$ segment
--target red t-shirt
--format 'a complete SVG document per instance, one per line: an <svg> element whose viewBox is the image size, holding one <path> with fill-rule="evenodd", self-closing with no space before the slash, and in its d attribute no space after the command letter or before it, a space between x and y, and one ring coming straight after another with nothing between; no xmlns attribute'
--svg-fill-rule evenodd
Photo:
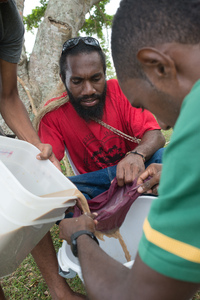
<svg viewBox="0 0 200 300"><path fill-rule="evenodd" d="M108 129L99 124L94 121L86 122L79 116L69 101L57 109L46 114L41 120L39 130L39 135L43 143L48 143L52 145L54 153L59 161L64 157L65 145L73 162L80 174L94 171L115 165L122 159L127 152L135 148L137 144L120 137ZM127 99L122 92L116 79L107 81L107 91L103 117L102 120L113 127L131 136L141 139L146 131L160 129L158 124L154 117L150 112L132 107ZM46 103L53 101L59 98L53 98Z"/></svg>

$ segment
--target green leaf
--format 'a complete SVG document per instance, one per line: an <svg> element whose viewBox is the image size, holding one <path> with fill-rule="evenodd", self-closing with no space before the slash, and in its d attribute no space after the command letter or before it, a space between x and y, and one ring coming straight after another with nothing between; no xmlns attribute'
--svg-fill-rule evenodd
<svg viewBox="0 0 200 300"><path fill-rule="evenodd" d="M43 6L37 6L33 9L31 14L28 15L23 17L24 24L26 25L26 30L29 31L33 31L33 28L38 28L41 22L43 17L44 17L45 12L48 2L48 0L40 0L40 4Z"/></svg>

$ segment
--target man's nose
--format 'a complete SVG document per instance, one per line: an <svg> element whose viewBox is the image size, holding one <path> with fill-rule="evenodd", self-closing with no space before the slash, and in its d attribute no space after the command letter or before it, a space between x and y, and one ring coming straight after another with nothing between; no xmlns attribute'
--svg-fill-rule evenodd
<svg viewBox="0 0 200 300"><path fill-rule="evenodd" d="M83 88L82 95L91 95L95 93L96 91L96 89L95 89L90 81L85 81Z"/></svg>

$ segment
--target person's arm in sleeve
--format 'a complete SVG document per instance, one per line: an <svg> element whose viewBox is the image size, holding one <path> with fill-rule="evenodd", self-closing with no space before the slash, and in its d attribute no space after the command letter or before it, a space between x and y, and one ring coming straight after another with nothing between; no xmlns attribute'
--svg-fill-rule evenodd
<svg viewBox="0 0 200 300"><path fill-rule="evenodd" d="M162 275L150 268L140 259L138 254L131 270L107 255L97 244L93 239L86 235L82 235L77 238L78 256L81 267L88 298L94 300L112 300L110 299L118 300L161 300L187 300L193 296L199 285L194 283L176 280ZM94 222L90 216L86 215L80 216L82 217L62 220L60 224L60 239L66 239L69 244L71 243L71 235L80 230L87 230L94 233Z"/></svg>

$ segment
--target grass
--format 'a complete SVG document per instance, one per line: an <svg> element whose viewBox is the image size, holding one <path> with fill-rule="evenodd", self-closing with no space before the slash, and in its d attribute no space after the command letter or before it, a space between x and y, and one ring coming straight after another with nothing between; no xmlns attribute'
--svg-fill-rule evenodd
<svg viewBox="0 0 200 300"><path fill-rule="evenodd" d="M48 300L52 299L47 286L39 271L35 262L31 254L29 254L25 260L21 264L14 273L0 280L0 282L3 288L6 298L12 300L10 299L16 300L21 299L25 300L29 299L34 300L39 300L43 299ZM69 286L75 291L80 293L85 294L85 290L81 280L80 280L78 276L72 279L67 279ZM53 239L54 246L57 251L62 244L58 237L59 229L55 224L51 230L51 234Z"/></svg>
<svg viewBox="0 0 200 300"><path fill-rule="evenodd" d="M163 136L164 134L166 141L166 143L167 145L170 140L171 135L172 133L172 129L166 131L162 130Z"/></svg>
<svg viewBox="0 0 200 300"><path fill-rule="evenodd" d="M12 300L17 300L21 299L26 300L30 299L31 300L44 300L42 299L48 300L52 299L47 286L39 271L35 262L30 253L27 257L18 268L15 272L8 276L0 280L0 282L4 290L5 295L7 299ZM67 279L69 286L75 291L80 293L85 294L84 286L78 276L74 277L76 278L71 279ZM51 230L51 234L56 252L62 244L58 237L59 231L58 225L57 227L55 224ZM163 132L167 142L169 142L170 137L173 130ZM200 300L200 290L193 298L193 300ZM62 162L61 165L64 174L66 170L65 166Z"/></svg>

